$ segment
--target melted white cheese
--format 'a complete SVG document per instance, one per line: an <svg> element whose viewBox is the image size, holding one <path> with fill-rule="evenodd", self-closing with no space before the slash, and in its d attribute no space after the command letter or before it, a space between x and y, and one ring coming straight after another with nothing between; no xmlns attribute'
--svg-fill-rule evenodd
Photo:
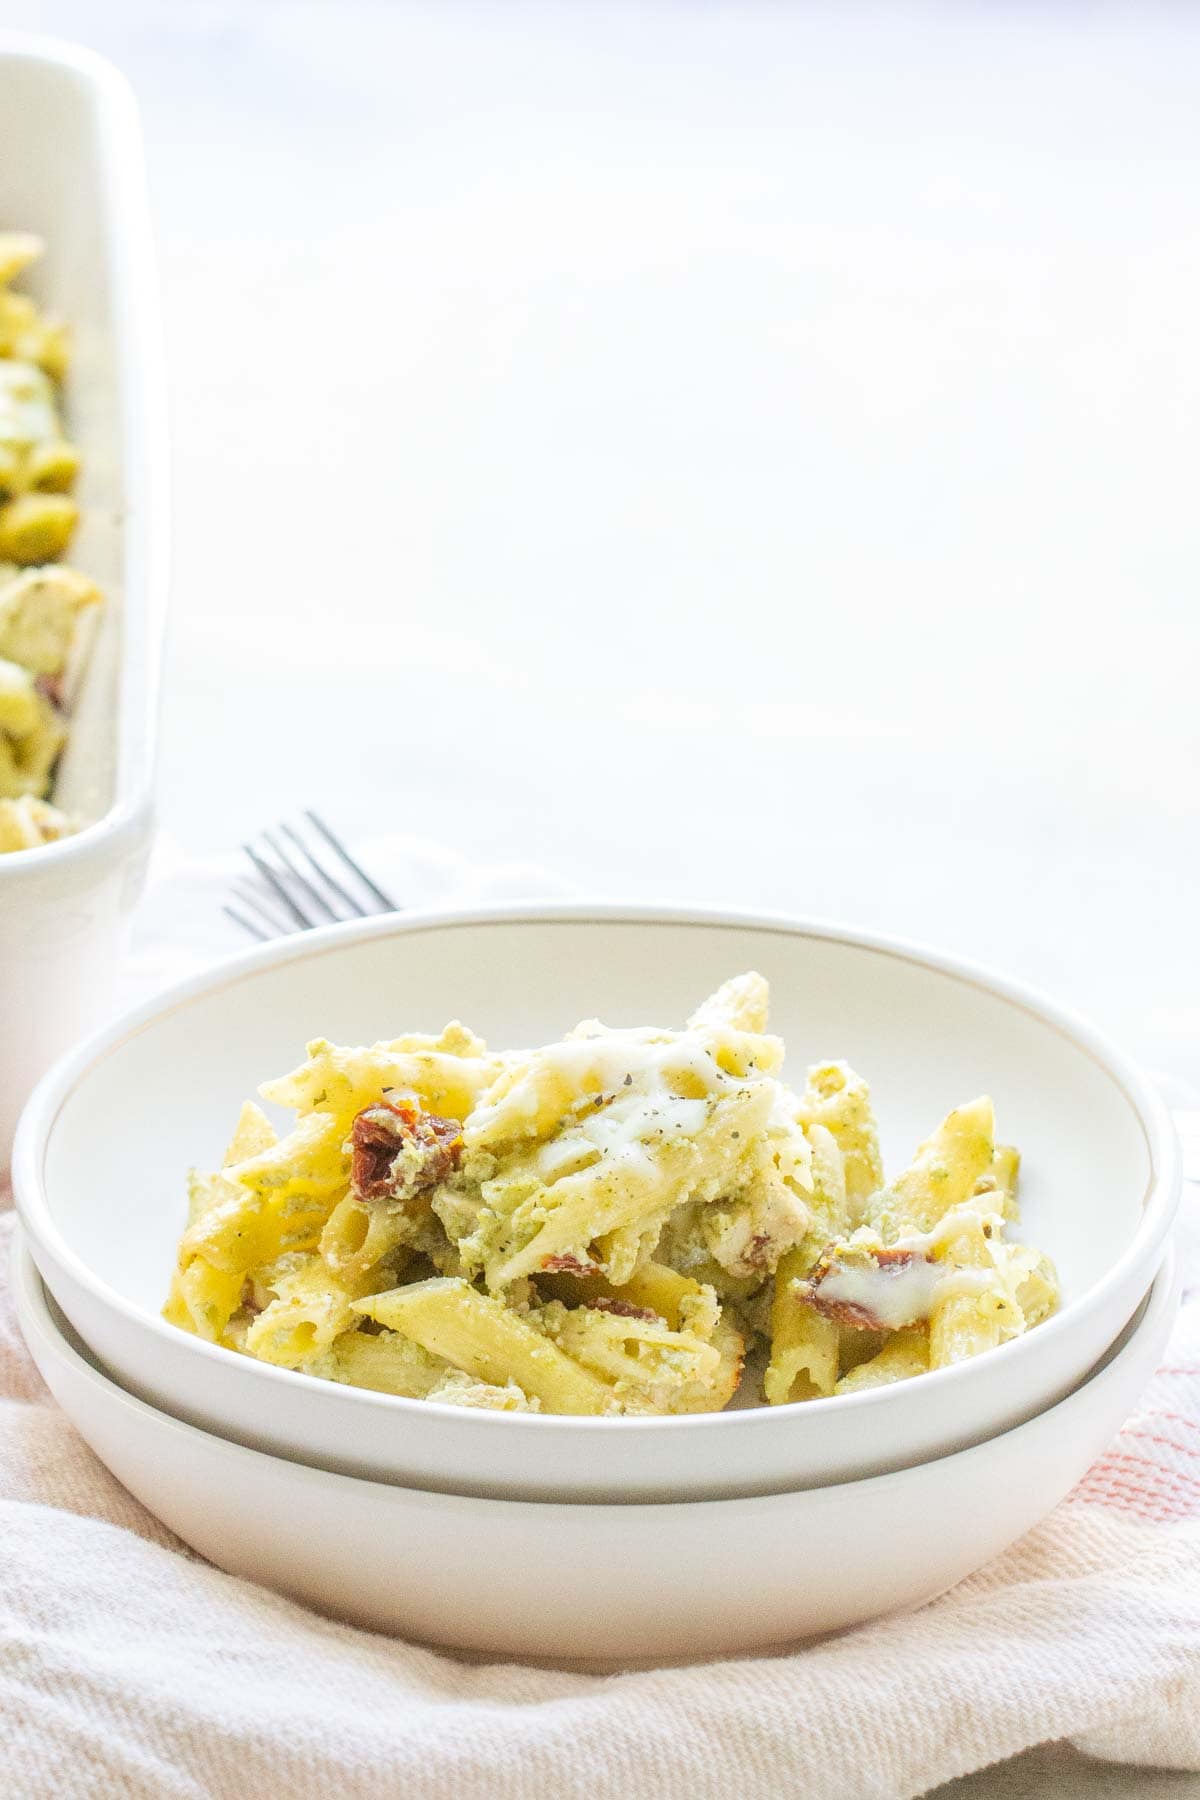
<svg viewBox="0 0 1200 1800"><path fill-rule="evenodd" d="M884 1266L865 1261L838 1266L818 1284L821 1298L861 1308L887 1330L895 1330L924 1321L943 1301L960 1294L980 1295L995 1286L995 1272L977 1268L959 1268L918 1258L909 1264Z"/></svg>
<svg viewBox="0 0 1200 1800"><path fill-rule="evenodd" d="M665 1145L711 1137L715 1108L730 1108L745 1120L729 1119L734 1161L748 1160L755 1142L768 1137L778 1172L810 1189L810 1146L794 1116L798 1102L775 1078L773 1041L764 1040L761 1062L745 1063L746 1042L737 1043L739 1073L728 1073L719 1062L724 1034L708 1029L671 1033L653 1029L610 1030L591 1020L562 1041L513 1057L519 1071L507 1090L475 1110L465 1124L468 1147L495 1148L501 1156L525 1140L535 1176L548 1184L599 1164L645 1172Z"/></svg>
<svg viewBox="0 0 1200 1800"><path fill-rule="evenodd" d="M732 1077L721 1070L704 1035L630 1031L608 1032L596 1027L593 1035L578 1035L538 1050L509 1090L490 1106L480 1107L468 1124L468 1135L486 1143L489 1138L536 1135L539 1117L545 1130L547 1094L572 1096L534 1156L539 1172L548 1179L597 1159L632 1160L668 1140L697 1136L716 1102L770 1079L765 1076Z"/></svg>
<svg viewBox="0 0 1200 1800"><path fill-rule="evenodd" d="M965 1235L1001 1236L1004 1226L1003 1216L994 1209L984 1210L962 1205L951 1209L926 1232L910 1234L896 1239L894 1248L912 1251L919 1255L935 1255L960 1236ZM989 1225L992 1231L984 1230Z"/></svg>
<svg viewBox="0 0 1200 1800"><path fill-rule="evenodd" d="M577 1123L540 1146L533 1161L544 1179L554 1179L574 1166L582 1168L601 1158L618 1165L645 1160L647 1153L669 1140L695 1137L704 1125L711 1103L706 1100L684 1099L664 1091L645 1094L633 1088L608 1104L583 1115Z"/></svg>
<svg viewBox="0 0 1200 1800"><path fill-rule="evenodd" d="M920 1258L904 1266L885 1268L866 1260L839 1265L819 1283L818 1291L822 1300L861 1309L883 1328L893 1331L928 1316L938 1278L937 1267Z"/></svg>

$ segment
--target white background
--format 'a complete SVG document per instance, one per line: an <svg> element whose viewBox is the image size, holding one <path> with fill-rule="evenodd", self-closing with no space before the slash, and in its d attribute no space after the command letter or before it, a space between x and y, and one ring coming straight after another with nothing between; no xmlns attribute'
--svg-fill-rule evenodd
<svg viewBox="0 0 1200 1800"><path fill-rule="evenodd" d="M1088 1012L1179 1083L1200 1081L1200 738L1196 723L1200 668L1200 8L1017 5L581 4L9 0L2 22L83 38L124 66L143 104L165 292L173 402L175 563L163 798L165 828L191 850L220 849L307 802L353 835L402 826L482 859L538 860L581 889L832 914L943 944L1026 975ZM1048 1749L960 1786L964 1796L1191 1795L1195 1778L1101 1769Z"/></svg>
<svg viewBox="0 0 1200 1800"><path fill-rule="evenodd" d="M1091 1014L1155 1067L1200 1079L1198 672L1200 668L1200 8L733 4L217 4L50 0L7 7L5 21L81 37L117 58L143 103L165 290L173 400L175 565L163 800L166 829L191 848L222 847L308 802L353 834L402 825L482 858L534 858L583 889L797 910L891 928L1023 973Z"/></svg>

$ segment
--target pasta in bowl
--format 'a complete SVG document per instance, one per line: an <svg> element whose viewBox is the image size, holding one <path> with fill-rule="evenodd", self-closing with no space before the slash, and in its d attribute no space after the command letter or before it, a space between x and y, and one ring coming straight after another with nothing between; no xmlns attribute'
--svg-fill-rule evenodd
<svg viewBox="0 0 1200 1800"><path fill-rule="evenodd" d="M257 1104L245 1104L220 1172L190 1176L189 1219L164 1316L210 1342L307 1375L393 1395L488 1410L608 1417L694 1414L761 1402L774 1406L862 1391L948 1367L1031 1330L1056 1308L1059 1284L1049 1258L1009 1237L1017 1216L1018 1151L996 1141L992 1100L980 1096L950 1111L904 1169L886 1181L868 1084L844 1061L815 1064L798 1092L783 1080L784 1043L768 1031L768 982L754 971L726 981L680 1028L610 1028L589 1019L559 1041L528 1051L495 1051L463 1025L355 1049L315 1040L303 1065L260 1091L296 1119L282 1139Z"/></svg>
<svg viewBox="0 0 1200 1800"><path fill-rule="evenodd" d="M262 946L152 998L62 1059L27 1107L13 1158L14 1193L41 1276L89 1349L129 1392L207 1431L299 1462L428 1491L551 1501L679 1501L792 1491L907 1467L1008 1429L1062 1398L1085 1377L1141 1301L1161 1261L1179 1195L1178 1155L1160 1096L1101 1034L1030 989L956 958L843 926L710 910L577 901L404 913ZM531 1097L525 1160L614 1141L622 1115L594 1099L653 1080L630 1065L644 1020L666 1021L653 1054L684 1070L683 1022L730 971L752 968L770 981L772 1033L753 1018L698 1026L766 1065L714 1084L723 1094L769 1079L800 1105L782 1142L805 1136L775 1213L764 1267L742 1277L723 1269L699 1223L704 1214L725 1260L757 1252L732 1190L677 1206L644 1193L646 1229L670 1212L651 1250L622 1219L589 1220L570 1247L584 1266L500 1277L534 1219L519 1190L517 1138L486 1174L476 1127L497 1147ZM871 1137L861 1089L832 1062L810 1078L805 1056L833 1053L870 1078L881 1165L893 1190L956 1099L959 1115L989 1092L1001 1103L1002 1142L1020 1145L1020 1225L1010 1218L1011 1158L975 1178L971 1211L1005 1220L974 1245L1033 1243L1054 1261L1062 1298L1038 1326L1008 1337L1004 1315L997 1348L875 1386L855 1372L886 1339L838 1318L835 1390L802 1399L834 1371L818 1308L793 1343L775 1333L777 1389L799 1404L765 1400L773 1299L823 1279L825 1301L862 1303L820 1260L832 1245L852 1257L870 1249ZM718 1411L637 1411L566 1412L462 1402L467 1387L524 1389L511 1364L473 1375L408 1331L367 1315L386 1295L429 1306L427 1282L462 1282L601 1381L615 1390L613 1372L585 1365L569 1335L608 1315L622 1357L635 1354L647 1311L713 1349L711 1287L723 1322L747 1342L738 1390ZM458 1166L440 1185L481 1203L444 1223L426 1193L404 1195L401 1209L427 1236L401 1245L387 1194L338 1210L351 1197L354 1120L388 1094L401 1137L410 1105L462 1129ZM861 1129L860 1155L845 1135L847 1217L784 1246L788 1230L819 1214L819 1123L833 1136L838 1103ZM350 1351L361 1365L406 1339L426 1397L337 1380L347 1333L385 1346ZM246 1337L279 1294L246 1278L273 1263L272 1277L294 1276L296 1338L276 1311L284 1362L245 1353ZM593 1105L572 1111L549 1080L564 1059L626 1058L596 1069ZM340 1262L380 1248L368 1229L397 1234L373 1272L328 1284L315 1259L325 1243ZM376 1118L366 1131L360 1189L392 1180L391 1123ZM231 1147L239 1110L267 1075L293 1067L315 1025L329 1040L266 1097ZM874 1228L885 1252L944 1228L880 1212ZM306 1271L337 1298L338 1313L305 1320ZM594 1032L560 1037L565 1026L594 1012L614 1028L612 1050ZM587 1169L551 1168L558 1200L580 1191ZM1016 1263L1004 1269L1027 1319L1038 1311ZM198 1333L161 1317L175 1270L175 1296ZM195 1178L191 1224L181 1189L189 1161L215 1173ZM254 1241L240 1241L229 1217L249 1202ZM410 1023L426 1034L352 1052ZM439 1050L444 1019L472 1022ZM654 1345L638 1359L662 1372L669 1358ZM896 1342L921 1341L920 1326L895 1326ZM981 1280L955 1247L963 1286ZM547 1057L508 1055L510 1045L542 1046ZM667 1287L694 1303L674 1314ZM952 1240L923 1247L940 1264ZM629 1290L647 1272L658 1293Z"/></svg>

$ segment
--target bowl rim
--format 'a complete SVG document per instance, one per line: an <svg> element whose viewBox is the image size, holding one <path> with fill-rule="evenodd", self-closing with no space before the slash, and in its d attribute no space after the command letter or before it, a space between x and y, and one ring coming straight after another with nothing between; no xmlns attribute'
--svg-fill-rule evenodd
<svg viewBox="0 0 1200 1800"><path fill-rule="evenodd" d="M548 1510L563 1508L607 1513L618 1506L623 1515L644 1510L660 1517L665 1509L744 1506L792 1508L807 1501L837 1499L849 1490L874 1492L917 1479L962 1458L976 1457L1039 1426L1116 1374L1136 1351L1144 1335L1154 1333L1165 1315L1174 1318L1182 1283L1182 1262L1173 1244L1168 1245L1164 1259L1118 1338L1064 1396L1028 1418L980 1441L906 1466L821 1485L765 1494L743 1494L712 1498L661 1500L545 1500L450 1493L404 1486L292 1459L277 1452L241 1443L182 1419L132 1393L81 1350L62 1332L52 1310L58 1305L40 1273L24 1235L19 1233L14 1248L18 1320L24 1336L26 1311L34 1315L35 1328L50 1341L55 1356L74 1365L92 1385L111 1394L126 1411L150 1416L170 1432L206 1439L219 1453L237 1460L255 1458L283 1464L297 1480L350 1482L375 1489L401 1492L406 1502L422 1501L439 1508L470 1509L480 1505L532 1511L544 1518Z"/></svg>
<svg viewBox="0 0 1200 1800"><path fill-rule="evenodd" d="M1178 1143L1165 1101L1136 1065L1089 1021L1028 985L966 958L933 949L899 936L803 917L715 907L577 899L425 909L322 927L238 952L166 988L101 1027L55 1063L39 1082L22 1112L12 1152L13 1195L33 1256L45 1280L44 1256L97 1303L149 1337L228 1367L234 1362L265 1382L283 1382L380 1418L379 1407L426 1420L449 1419L464 1430L517 1429L551 1433L763 1430L770 1421L807 1419L814 1430L834 1406L843 1419L855 1409L865 1416L894 1398L889 1386L786 1405L677 1416L599 1417L493 1412L359 1389L249 1358L187 1333L129 1301L94 1273L70 1244L53 1217L45 1189L45 1159L59 1113L95 1064L166 1017L272 970L390 937L495 924L647 924L675 928L732 928L839 943L928 968L1005 1001L1066 1037L1107 1075L1132 1109L1143 1133L1150 1165L1139 1226L1119 1258L1096 1283L1032 1331L967 1361L922 1375L921 1390L932 1406L938 1394L974 1379L978 1369L1004 1356L1016 1380L1022 1357L1039 1354L1048 1337L1062 1338L1084 1316L1106 1308L1133 1267L1151 1262L1170 1230L1183 1189Z"/></svg>

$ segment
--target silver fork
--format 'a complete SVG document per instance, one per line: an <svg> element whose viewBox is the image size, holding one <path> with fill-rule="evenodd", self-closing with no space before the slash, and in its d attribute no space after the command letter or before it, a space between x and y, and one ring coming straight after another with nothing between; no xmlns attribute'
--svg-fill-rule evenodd
<svg viewBox="0 0 1200 1800"><path fill-rule="evenodd" d="M332 830L312 810L305 810L299 831L286 822L241 846L253 867L253 875L233 883L232 897L239 905L224 904L224 913L261 942L325 924L400 910L394 901L359 865ZM336 875L327 867L332 859Z"/></svg>

